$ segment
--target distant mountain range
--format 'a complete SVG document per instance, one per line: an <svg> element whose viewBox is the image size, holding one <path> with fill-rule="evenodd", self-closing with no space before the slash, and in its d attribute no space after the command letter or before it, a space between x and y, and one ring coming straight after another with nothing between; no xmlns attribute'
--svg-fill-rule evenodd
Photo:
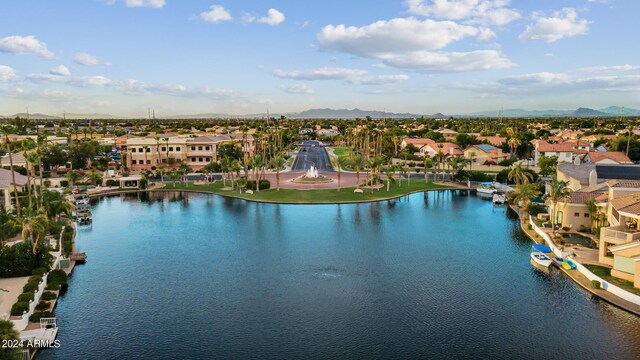
<svg viewBox="0 0 640 360"><path fill-rule="evenodd" d="M445 115L441 113L431 114L398 113L375 110L320 108L322 109L311 109L300 112L284 113L271 113L270 117L279 117L283 115L291 119L344 119L365 118L369 116L376 119L383 118L418 118L422 117L431 118L466 117L500 117L500 110L453 115ZM624 108L617 106L610 106L602 109L580 108L573 110L541 110L507 109L503 110L503 117L538 117L542 118L549 117L595 117L618 116L621 110L622 116L640 116L640 110L631 108ZM220 113L201 113L203 114L178 115L159 117L157 119L243 119L266 118L266 113L235 115ZM128 119L128 117L106 114L88 114L66 113L66 119ZM31 119L46 120L61 120L63 116L58 116L37 113L29 115ZM27 113L19 113L13 115L1 117L2 118L26 117Z"/></svg>
<svg viewBox="0 0 640 360"><path fill-rule="evenodd" d="M623 116L636 116L640 115L640 110L631 108L624 108L617 106L608 107L596 110L588 108L580 108L573 110L535 110L513 109L503 109L503 117L582 117L599 116L603 117L608 116L618 116L621 109ZM500 117L500 111L489 111L487 112L482 112L466 114L468 116L491 117Z"/></svg>

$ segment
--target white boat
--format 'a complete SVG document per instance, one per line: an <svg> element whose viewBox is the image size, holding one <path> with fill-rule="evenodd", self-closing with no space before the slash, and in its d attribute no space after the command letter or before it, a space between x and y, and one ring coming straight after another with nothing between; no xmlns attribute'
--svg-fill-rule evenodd
<svg viewBox="0 0 640 360"><path fill-rule="evenodd" d="M75 199L75 203L76 205L80 205L89 204L90 200L90 198L86 195L77 195Z"/></svg>
<svg viewBox="0 0 640 360"><path fill-rule="evenodd" d="M497 192L497 189L494 184L490 184L482 183L484 184L480 184L477 188L477 192L480 194L484 194L491 195Z"/></svg>
<svg viewBox="0 0 640 360"><path fill-rule="evenodd" d="M504 194L500 193L494 193L493 196L493 204L496 205L504 205L507 201L506 197Z"/></svg>
<svg viewBox="0 0 640 360"><path fill-rule="evenodd" d="M531 259L537 264L544 267L549 267L553 261L544 253L550 253L551 249L545 245L539 244L533 244L531 254Z"/></svg>

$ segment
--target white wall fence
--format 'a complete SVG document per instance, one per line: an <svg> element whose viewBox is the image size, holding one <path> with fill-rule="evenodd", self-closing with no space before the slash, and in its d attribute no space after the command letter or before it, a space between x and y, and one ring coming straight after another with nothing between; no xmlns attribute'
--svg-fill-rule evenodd
<svg viewBox="0 0 640 360"><path fill-rule="evenodd" d="M29 310L27 313L23 314L21 318L16 320L11 320L13 323L16 330L21 331L25 329L28 325L30 316L35 312L35 309L47 285L48 272L47 274L42 275L42 279L34 296L34 300L30 301L29 306ZM55 253L51 253L55 258L54 263L51 269L59 269L60 256Z"/></svg>
<svg viewBox="0 0 640 360"><path fill-rule="evenodd" d="M576 270L578 271L591 281L595 280L601 283L601 288L625 300L640 306L640 296L634 294L608 282L593 273L583 265L573 259L570 260L576 265ZM541 236L556 255L563 258L571 254L570 252L561 251L552 240L548 234L546 233L535 224L530 215L529 222L537 234Z"/></svg>

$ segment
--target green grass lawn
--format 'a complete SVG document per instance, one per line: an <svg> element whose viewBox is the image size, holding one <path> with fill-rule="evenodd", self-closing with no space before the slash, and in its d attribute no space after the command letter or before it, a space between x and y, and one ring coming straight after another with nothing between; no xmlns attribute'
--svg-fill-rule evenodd
<svg viewBox="0 0 640 360"><path fill-rule="evenodd" d="M602 266L586 264L584 266L596 275L610 283L617 286L622 288L637 295L640 295L640 289L634 287L633 282L611 276L611 269Z"/></svg>
<svg viewBox="0 0 640 360"><path fill-rule="evenodd" d="M336 147L331 147L336 155L339 157L349 156L350 148L351 147L343 146L334 146Z"/></svg>
<svg viewBox="0 0 640 360"><path fill-rule="evenodd" d="M414 179L409 186L405 179L399 188L398 184L392 185L388 193L384 187L379 190L373 190L373 195L370 189L363 189L364 193L360 194L353 193L355 187L344 188L339 191L337 189L315 190L300 190L282 189L278 191L274 189L265 190L249 195L250 194L241 193L237 190L222 190L223 186L222 182L218 180L215 184L199 185L189 184L188 188L182 183L176 183L175 189L170 181L166 185L165 190L187 190L207 192L217 194L258 201L290 203L331 203L381 200L394 197L406 195L410 193L429 190L448 189L451 187L430 183L426 184L422 181ZM226 185L230 185L229 181Z"/></svg>

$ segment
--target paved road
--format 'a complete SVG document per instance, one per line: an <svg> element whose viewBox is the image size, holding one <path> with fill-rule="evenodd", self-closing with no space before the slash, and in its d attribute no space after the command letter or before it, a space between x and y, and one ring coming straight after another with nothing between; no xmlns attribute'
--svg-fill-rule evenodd
<svg viewBox="0 0 640 360"><path fill-rule="evenodd" d="M314 164L319 171L326 171L330 172L334 171L331 164L328 154L324 146L320 146L320 143L316 141L304 141L301 148L296 157L292 167L292 171L301 170L307 170Z"/></svg>

